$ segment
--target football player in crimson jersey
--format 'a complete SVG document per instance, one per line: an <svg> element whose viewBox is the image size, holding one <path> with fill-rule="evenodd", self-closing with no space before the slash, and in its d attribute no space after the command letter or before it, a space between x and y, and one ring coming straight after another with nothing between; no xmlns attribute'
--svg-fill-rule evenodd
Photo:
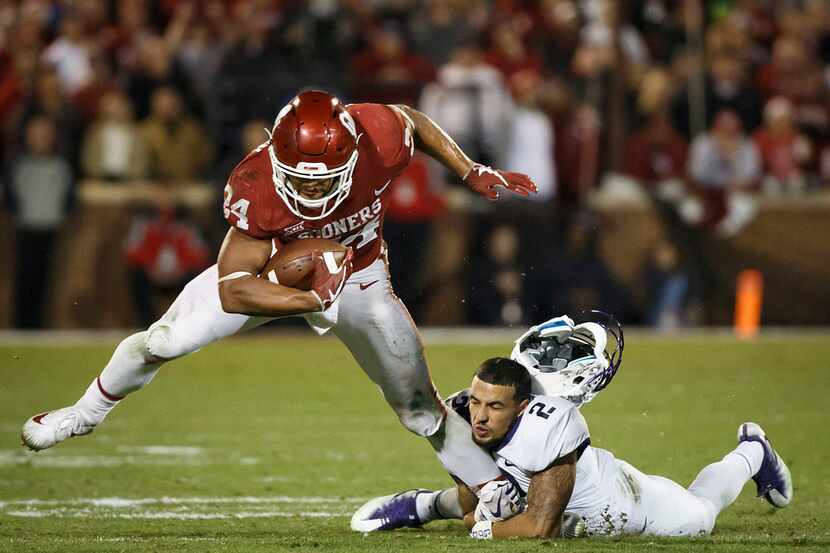
<svg viewBox="0 0 830 553"><path fill-rule="evenodd" d="M407 429L430 440L445 468L474 490L501 475L491 456L472 442L469 424L444 406L432 384L417 329L389 282L382 236L383 217L390 200L389 183L407 167L416 146L443 164L471 188L489 199L496 199L501 187L525 197L537 189L526 175L496 170L473 162L439 127L423 114L409 107L366 104L343 106L338 99L324 92L308 91L298 95L278 113L268 140L252 152L232 171L225 189L223 209L230 227L219 254L218 263L187 284L165 315L145 331L127 337L116 349L110 361L75 405L33 416L23 426L22 441L33 450L46 449L67 438L90 433L126 395L147 385L164 362L191 353L218 339L261 324L276 317L302 314L319 334L331 330L345 344L371 380L382 388L383 395ZM341 264L333 267L316 251L310 292L286 287L257 276L276 249L286 242L310 237L333 238L349 248Z"/></svg>

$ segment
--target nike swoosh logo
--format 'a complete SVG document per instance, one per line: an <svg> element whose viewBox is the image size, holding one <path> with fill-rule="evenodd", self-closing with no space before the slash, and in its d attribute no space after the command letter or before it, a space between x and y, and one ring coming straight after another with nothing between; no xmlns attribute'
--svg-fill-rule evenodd
<svg viewBox="0 0 830 553"><path fill-rule="evenodd" d="M364 290L368 289L371 286L380 281L376 280L366 284L361 283L359 286L361 291Z"/></svg>
<svg viewBox="0 0 830 553"><path fill-rule="evenodd" d="M391 179L385 183L381 188L374 190L374 193L376 197L381 195L391 183Z"/></svg>
<svg viewBox="0 0 830 553"><path fill-rule="evenodd" d="M42 425L43 423L41 422L44 417L50 413L47 412L37 415L31 419L36 423Z"/></svg>

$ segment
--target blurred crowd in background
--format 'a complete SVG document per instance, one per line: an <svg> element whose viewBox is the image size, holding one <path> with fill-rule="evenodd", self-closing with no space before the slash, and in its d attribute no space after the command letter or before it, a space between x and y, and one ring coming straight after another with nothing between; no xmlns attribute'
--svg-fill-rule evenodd
<svg viewBox="0 0 830 553"><path fill-rule="evenodd" d="M596 249L597 235L603 230L587 199L613 174L617 187L632 182L656 202L678 228L725 237L739 231L751 213L751 197L808 194L830 184L830 3L825 0L102 0L0 1L0 154L3 160L2 202L12 215L16 238L15 327L48 327L41 310L56 238L75 206L80 183L91 181L122 188L150 182L169 188L195 183L216 191L210 218L201 220L173 201L139 202L128 213L134 219L124 247L137 323L149 323L159 315L155 294L173 291L211 262L225 229L220 212L221 191L230 169L263 139L278 109L302 88L323 88L350 102L410 103L430 115L477 161L532 175L540 192L528 201L503 200L491 205L465 195L456 179L420 157L398 181L386 228L395 287L417 317L427 289L435 285L427 255L434 222L455 209L473 215L457 279L463 279L467 323L485 325L522 324L560 312L601 305L626 322L671 326L696 323L695 307L707 291L693 252L674 232L657 242L642 268L643 298L622 286ZM539 244L555 244L555 255L539 255Z"/></svg>

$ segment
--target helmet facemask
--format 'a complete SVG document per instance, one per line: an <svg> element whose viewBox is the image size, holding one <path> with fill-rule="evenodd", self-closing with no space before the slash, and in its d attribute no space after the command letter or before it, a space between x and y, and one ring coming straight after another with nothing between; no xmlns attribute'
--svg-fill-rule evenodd
<svg viewBox="0 0 830 553"><path fill-rule="evenodd" d="M274 182L276 192L295 216L308 220L319 220L328 216L348 197L351 188L353 172L359 155L356 148L346 164L328 170L324 163L311 163L301 162L295 167L280 162L274 151L273 144L269 144L268 149L272 164L272 178ZM312 199L302 196L288 180L289 175L306 180L319 180L334 179L331 188L327 194L317 199ZM309 214L302 211L303 208L314 211L320 211L316 214Z"/></svg>

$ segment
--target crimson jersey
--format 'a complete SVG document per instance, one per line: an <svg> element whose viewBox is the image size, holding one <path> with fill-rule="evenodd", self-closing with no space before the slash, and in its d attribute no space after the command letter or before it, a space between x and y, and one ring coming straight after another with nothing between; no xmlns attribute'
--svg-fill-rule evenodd
<svg viewBox="0 0 830 553"><path fill-rule="evenodd" d="M298 239L317 237L336 240L345 246L351 246L354 251L354 271L368 267L379 256L382 246L382 227L384 216L390 202L390 181L399 175L408 165L414 152L414 142L409 129L401 116L396 110L382 104L352 104L346 108L355 121L358 135L358 157L354 171L349 196L328 217L313 221L305 220L294 215L275 191L275 177L266 143L252 152L233 169L225 187L223 210L227 222L239 231L257 239L276 239L282 244Z"/></svg>

